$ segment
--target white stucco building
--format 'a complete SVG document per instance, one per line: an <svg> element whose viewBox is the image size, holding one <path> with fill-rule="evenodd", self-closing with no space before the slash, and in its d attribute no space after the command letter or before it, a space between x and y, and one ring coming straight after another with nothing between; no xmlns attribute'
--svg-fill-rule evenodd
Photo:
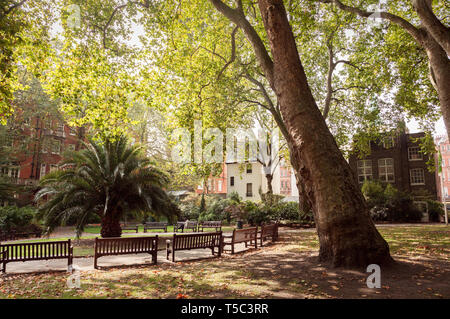
<svg viewBox="0 0 450 319"><path fill-rule="evenodd" d="M268 189L267 179L265 175L263 165L256 161L243 164L234 162L232 163L226 163L227 169L227 195L231 194L232 192L236 192L241 196L243 200L249 200L257 202L261 200L260 194L260 190L264 193L266 193ZM281 162L274 170L273 174L272 185L273 193L285 196L287 200L294 201L298 201L298 191L296 184L295 177L293 173L292 168L288 167Z"/></svg>

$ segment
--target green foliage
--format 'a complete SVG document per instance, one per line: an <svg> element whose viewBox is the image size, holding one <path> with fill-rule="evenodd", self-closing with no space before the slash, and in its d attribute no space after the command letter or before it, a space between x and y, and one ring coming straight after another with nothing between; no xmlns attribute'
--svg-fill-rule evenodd
<svg viewBox="0 0 450 319"><path fill-rule="evenodd" d="M226 209L228 206L232 204L233 200L229 198L224 198L226 199L220 198L222 199L213 200L212 202L207 209L205 213L200 216L199 215L199 220L202 221L225 221L228 223L232 222L231 221L231 215Z"/></svg>
<svg viewBox="0 0 450 319"><path fill-rule="evenodd" d="M431 200L427 200L428 208L429 222L440 222L440 217L445 215L444 206L444 204L440 202Z"/></svg>
<svg viewBox="0 0 450 319"><path fill-rule="evenodd" d="M237 191L232 191L234 192L231 192L228 196L229 199L233 202L240 203L242 199L239 195Z"/></svg>
<svg viewBox="0 0 450 319"><path fill-rule="evenodd" d="M76 218L77 235L81 234L91 215L96 214L101 217L114 216L118 220L128 212L139 211L156 215L175 216L179 214L179 209L164 190L167 180L166 175L152 164L142 151L142 147L129 145L125 136L113 141L87 143L84 150L71 153L62 163L66 168L62 170L53 172L45 176L40 183L43 188L36 194L36 201L42 200L39 210L39 216L43 219L47 233L62 223L66 223L70 217ZM49 197L48 201L44 201L45 197Z"/></svg>
<svg viewBox="0 0 450 319"><path fill-rule="evenodd" d="M40 230L40 226L35 222L36 209L32 207L22 207L20 208L16 206L8 206L4 207L0 207L0 231L8 232L12 231L21 232L25 232Z"/></svg>
<svg viewBox="0 0 450 319"><path fill-rule="evenodd" d="M365 181L362 187L362 191L366 199L371 216L374 221L412 222L420 221L422 217L422 212L413 204L413 200L410 194L405 193L398 190L391 184L384 184L378 181Z"/></svg>

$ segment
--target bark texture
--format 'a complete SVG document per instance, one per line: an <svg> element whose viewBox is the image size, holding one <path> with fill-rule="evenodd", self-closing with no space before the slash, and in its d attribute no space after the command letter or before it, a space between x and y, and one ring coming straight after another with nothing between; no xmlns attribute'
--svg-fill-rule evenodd
<svg viewBox="0 0 450 319"><path fill-rule="evenodd" d="M282 0L258 0L273 58L273 71L269 81L279 100L281 113L290 137L293 160L298 164L294 166L301 178L300 192L306 195L313 208L320 244L320 260L334 266L365 267L372 263L382 264L391 261L388 246L375 227L370 217L365 201L348 164L342 155L313 97L304 72Z"/></svg>
<svg viewBox="0 0 450 319"><path fill-rule="evenodd" d="M121 214L117 210L111 210L106 212L106 214L102 216L101 234L102 238L121 237L122 231L120 223L120 218Z"/></svg>

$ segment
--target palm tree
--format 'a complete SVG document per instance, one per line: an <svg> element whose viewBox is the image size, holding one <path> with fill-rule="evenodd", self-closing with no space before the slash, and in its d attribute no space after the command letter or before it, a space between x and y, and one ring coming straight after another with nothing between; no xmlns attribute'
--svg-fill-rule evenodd
<svg viewBox="0 0 450 319"><path fill-rule="evenodd" d="M133 211L151 212L155 215L175 216L179 214L179 209L163 189L168 182L166 175L155 167L149 159L145 156L141 147L129 145L127 138L121 137L112 141L108 141L103 143L92 141L85 143L85 148L80 151L67 154L61 165L62 170L52 172L41 179L40 183L43 188L35 195L35 200L45 199L39 209L38 215L44 220L47 232L51 232L58 225L74 216L76 221L77 236L80 236L91 214L98 214L101 218L101 237L120 237L121 231L120 220L126 212Z"/></svg>

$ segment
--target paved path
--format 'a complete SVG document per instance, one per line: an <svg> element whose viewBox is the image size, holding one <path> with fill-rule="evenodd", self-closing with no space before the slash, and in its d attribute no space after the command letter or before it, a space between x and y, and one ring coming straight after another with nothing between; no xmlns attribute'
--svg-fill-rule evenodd
<svg viewBox="0 0 450 319"><path fill-rule="evenodd" d="M7 264L7 274L39 272L58 271L63 271L67 270L67 260L61 260L38 261L22 262L16 262ZM147 254L138 254L136 255L106 256L99 259L98 263L100 267L106 267L141 264L139 265L152 264L151 256ZM176 261L183 261L200 259L205 258L212 258L210 249L195 249L197 250L183 251L176 252ZM93 257L76 257L74 260L74 266L81 270L93 270ZM64 237L70 237L74 236L73 229L68 227L62 227L50 236L51 238ZM307 232L316 232L314 227L309 229L286 229L280 230L280 233ZM166 249L158 251L158 263L164 263L171 262L166 260ZM414 226L429 225L429 224L381 224L377 226ZM236 246L236 252L245 251L246 249L244 244L240 244ZM132 233L128 235L140 236L144 235L143 233L134 234ZM173 233L159 233L169 235ZM88 234L94 237L95 234ZM150 235L150 233L146 233L145 235ZM157 233L151 233L152 236Z"/></svg>
<svg viewBox="0 0 450 319"><path fill-rule="evenodd" d="M37 261L19 262L7 263L7 274L17 274L56 271L67 271L67 259L62 259L60 260ZM152 257L147 254L137 254L133 255L107 256L98 259L98 264L100 268L105 267L136 265L152 265ZM195 249L197 250L181 251L176 251L176 262L194 261L199 259L208 258L214 258L211 253L211 249ZM90 270L94 270L94 257L74 257L73 264L76 269L84 271ZM161 249L158 253L158 264L163 263L172 263L166 259L166 251ZM236 252L246 251L245 244L239 244L235 246L236 248Z"/></svg>

